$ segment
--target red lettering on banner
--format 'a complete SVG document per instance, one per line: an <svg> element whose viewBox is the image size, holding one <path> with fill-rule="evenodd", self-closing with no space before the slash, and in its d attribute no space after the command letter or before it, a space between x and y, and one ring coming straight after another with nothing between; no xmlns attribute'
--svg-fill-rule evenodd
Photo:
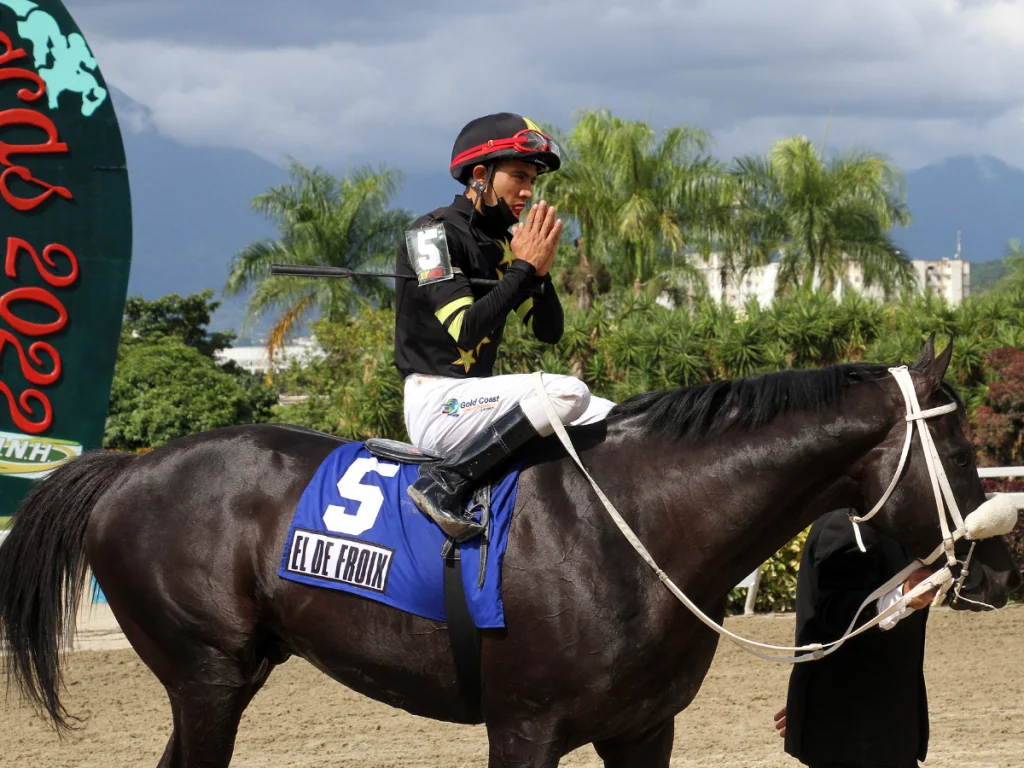
<svg viewBox="0 0 1024 768"><path fill-rule="evenodd" d="M74 197L66 187L52 185L35 178L27 168L13 165L11 157L15 155L36 154L63 154L69 151L66 143L59 141L59 133L54 123L46 116L26 108L14 108L0 112L0 130L11 126L36 128L45 132L47 140L43 143L27 144L9 144L0 140L0 165L10 166L0 176L0 197L16 210L22 212L34 210L55 194L69 200ZM24 182L37 185L44 188L44 192L32 198L24 198L11 191L9 186L12 175L17 176Z"/></svg>
<svg viewBox="0 0 1024 768"><path fill-rule="evenodd" d="M6 292L0 298L0 316L14 331L30 337L43 336L59 332L67 324L68 314L61 301L43 287L21 286ZM45 283L56 288L68 287L77 281L79 274L78 260L72 250L61 244L55 243L44 246L41 258L36 249L26 241L19 238L9 237L7 242L4 275L15 280L18 276L18 254L28 254ZM48 342L37 340L30 345L27 352L19 338L9 331L0 328L0 362L5 346L10 345L17 352L22 374L30 384L43 387L53 384L60 378L62 370L61 359L56 349ZM52 407L48 396L37 389L27 389L16 399L9 386L0 381L0 391L7 399L12 420L22 431L38 435L51 427L53 419ZM10 305L18 301L33 301L57 312L57 319L49 323L30 322L14 314ZM55 254L63 256L69 263L70 272L65 275L58 274ZM30 418L33 412L32 401L42 406L44 418L34 421Z"/></svg>
<svg viewBox="0 0 1024 768"><path fill-rule="evenodd" d="M30 383L41 386L47 386L57 381L61 372L61 361L59 355L53 346L43 341L35 341L29 349L27 355L20 341L13 334L0 329L0 358L1 360L4 346L9 343L13 345L18 353L22 374ZM35 369L30 365L30 361L42 369L44 363L39 356L39 352L45 352L50 359L52 370L48 373Z"/></svg>
<svg viewBox="0 0 1024 768"><path fill-rule="evenodd" d="M56 333L63 329L68 319L67 311L59 299L42 288L25 286L13 289L4 294L0 299L0 317L7 322L9 326L20 333L29 336L42 336ZM45 324L28 321L18 317L11 311L10 306L14 301L34 301L58 312L57 320Z"/></svg>
<svg viewBox="0 0 1024 768"><path fill-rule="evenodd" d="M35 72L29 70L14 68L16 69L0 69L0 81L17 79L28 80L32 82L37 86L34 92L24 87L18 90L17 95L23 101L27 102L34 101L42 97L45 93L46 85L42 78Z"/></svg>
<svg viewBox="0 0 1024 768"><path fill-rule="evenodd" d="M19 166L6 169L0 176L0 197L13 208L21 212L28 212L38 207L55 194L67 199L72 199L72 194L67 188L60 186L54 186L34 178L26 168ZM9 189L8 177L12 175L18 175L24 182L33 183L45 188L46 192L31 198L23 198L16 195Z"/></svg>
<svg viewBox="0 0 1024 768"><path fill-rule="evenodd" d="M31 386L46 387L57 382L62 372L61 358L54 346L45 341L23 342L15 333L30 337L46 336L60 332L67 324L68 314L62 302L46 288L22 285L0 294L0 368L4 352L8 346L16 351L22 375ZM11 159L16 156L68 154L69 146L61 140L55 123L45 115L27 108L14 107L0 112L0 135L7 128L36 128L45 135L45 141L23 144L0 141L0 199L17 212L25 213L35 210L54 197L72 200L73 196L68 188L37 179L25 163L17 164ZM78 281L79 265L76 255L64 245L52 243L42 248L42 256L25 240L13 236L7 238L3 273L10 279L18 279L18 256L28 254L41 278L52 288L67 288ZM12 420L18 429L29 434L45 433L53 424L53 410L49 397L37 389L29 387L16 396L7 383L0 381L0 393L7 402ZM26 68L8 66L27 58L25 49L16 48L8 35L0 31L0 86L19 81L27 84L17 89L17 98L24 103L36 102L46 93L46 84L38 73ZM33 322L18 316L11 307L15 302L33 302L57 312L57 319L51 322ZM27 197L11 189L15 179L41 190L37 195ZM54 256L62 256L69 264L59 266Z"/></svg>
<svg viewBox="0 0 1024 768"><path fill-rule="evenodd" d="M44 247L42 260L35 249L27 242L19 238L10 237L8 241L5 264L5 272L6 276L13 279L17 277L16 259L19 252L28 253L34 262L39 273L48 284L55 287L66 287L76 282L79 272L77 258L71 250L65 246L58 244L51 244ZM43 260L49 267L56 268L56 264L52 256L53 251L60 253L71 263L71 273L65 276L59 276L48 271L43 264Z"/></svg>
<svg viewBox="0 0 1024 768"><path fill-rule="evenodd" d="M46 143L28 144L9 144L0 140L0 164L11 166L10 156L20 154L59 154L68 152L68 145L60 141L58 130L52 120L42 114L26 108L13 108L0 112L0 129L11 127L28 127L37 128L46 133L47 139Z"/></svg>
<svg viewBox="0 0 1024 768"><path fill-rule="evenodd" d="M8 35L0 30L0 44L7 50L0 55L0 66L25 58L27 54L24 49L14 49L11 39Z"/></svg>
<svg viewBox="0 0 1024 768"><path fill-rule="evenodd" d="M44 432L52 425L53 417L52 407L48 398L38 390L32 389L25 390L16 401L10 388L0 380L0 391L8 400L11 416L16 426L24 432L31 434L39 434ZM32 421L18 410L18 405L31 416L33 409L29 403L29 399L36 399L43 407L43 417L41 421Z"/></svg>

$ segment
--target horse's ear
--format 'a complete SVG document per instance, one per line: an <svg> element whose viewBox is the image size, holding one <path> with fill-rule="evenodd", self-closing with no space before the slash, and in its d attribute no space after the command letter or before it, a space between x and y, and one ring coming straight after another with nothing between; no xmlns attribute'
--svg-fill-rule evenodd
<svg viewBox="0 0 1024 768"><path fill-rule="evenodd" d="M919 396L922 394L927 395L935 393L942 386L946 372L951 361L953 349L953 338L951 337L948 345L937 357L933 357L921 370L922 375L921 386L923 392L919 392Z"/></svg>
<svg viewBox="0 0 1024 768"><path fill-rule="evenodd" d="M911 365L911 369L918 371L923 371L929 364L933 362L935 354L935 332L932 332L928 338L917 360Z"/></svg>

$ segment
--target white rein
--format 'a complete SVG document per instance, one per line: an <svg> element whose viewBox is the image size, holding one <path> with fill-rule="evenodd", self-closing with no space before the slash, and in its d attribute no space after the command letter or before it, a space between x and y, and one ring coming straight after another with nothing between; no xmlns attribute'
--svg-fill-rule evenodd
<svg viewBox="0 0 1024 768"><path fill-rule="evenodd" d="M876 590L864 600L843 636L830 643L801 646L779 646L761 643L744 638L724 628L705 614L681 591L658 565L583 465L547 394L540 371L532 374L533 384L552 427L563 445L592 486L617 527L672 594L702 622L720 635L728 638L745 651L767 660L785 663L798 663L822 658L837 650L845 641L870 629L907 607L914 599L938 587L935 603L939 603L952 585L951 567L957 563L953 549L956 540L963 537L974 540L1008 533L1017 521L1017 508L996 497L982 505L964 520L960 514L929 431L923 422L929 418L951 412L957 408L955 403L921 412L908 369L902 366L888 369L899 384L907 405L907 434L899 465L889 488L871 511L862 517L852 517L859 544L863 550L857 523L867 521L879 511L893 491L905 467L912 441L913 425L917 424L936 500L943 541L926 560L916 560ZM944 551L947 556L947 565L920 583L895 603L855 631L856 621L868 605L906 580L913 571L936 560ZM949 531L943 504L943 495L947 501L956 529ZM776 656L762 653L758 649L802 654L795 656ZM966 577L966 562L957 586L957 595Z"/></svg>

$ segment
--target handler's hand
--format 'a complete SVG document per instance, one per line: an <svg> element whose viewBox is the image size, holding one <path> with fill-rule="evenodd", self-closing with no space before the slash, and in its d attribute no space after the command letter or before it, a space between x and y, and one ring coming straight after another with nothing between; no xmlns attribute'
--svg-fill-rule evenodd
<svg viewBox="0 0 1024 768"><path fill-rule="evenodd" d="M902 591L904 595L909 593L913 588L932 575L932 571L926 568L921 568L912 572L904 584ZM926 608L932 601L939 590L935 588L919 596L908 603L908 607L916 610L920 610Z"/></svg>
<svg viewBox="0 0 1024 768"><path fill-rule="evenodd" d="M542 200L537 206L531 206L525 221L514 229L510 247L516 258L524 260L535 267L538 276L546 275L553 262L562 229L562 221L555 218L556 209Z"/></svg>
<svg viewBox="0 0 1024 768"><path fill-rule="evenodd" d="M787 715L787 708L785 705L774 717L775 723L775 727L779 732L780 737L785 737L786 733Z"/></svg>

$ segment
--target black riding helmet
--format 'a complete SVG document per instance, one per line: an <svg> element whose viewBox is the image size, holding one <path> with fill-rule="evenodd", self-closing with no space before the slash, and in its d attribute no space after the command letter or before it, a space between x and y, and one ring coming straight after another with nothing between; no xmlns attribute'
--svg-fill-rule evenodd
<svg viewBox="0 0 1024 768"><path fill-rule="evenodd" d="M462 184L468 184L473 167L482 163L492 169L497 160L518 160L532 163L538 167L538 175L560 169L560 150L553 140L543 134L535 123L517 114L504 112L478 118L468 123L462 130L454 143L450 168L451 175Z"/></svg>

